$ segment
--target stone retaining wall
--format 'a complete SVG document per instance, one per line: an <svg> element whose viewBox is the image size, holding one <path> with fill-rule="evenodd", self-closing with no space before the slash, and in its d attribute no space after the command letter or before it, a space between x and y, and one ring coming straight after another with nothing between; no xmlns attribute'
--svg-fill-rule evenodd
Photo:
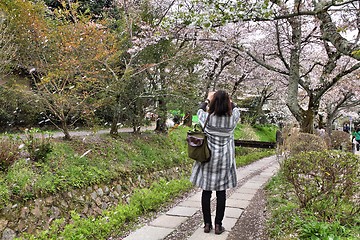
<svg viewBox="0 0 360 240"><path fill-rule="evenodd" d="M74 190L42 198L31 200L23 204L19 203L6 206L0 213L0 232L1 240L9 240L21 235L23 232L32 233L48 229L50 225L55 219L64 218L68 222L70 218L70 212L75 211L83 217L98 216L104 210L115 206L120 203L127 203L133 189L141 187L148 187L153 182L161 178L170 180L179 178L185 169L174 168L164 171L156 172L144 174L144 176L130 177L120 180L113 181L112 183L92 186L85 189Z"/></svg>

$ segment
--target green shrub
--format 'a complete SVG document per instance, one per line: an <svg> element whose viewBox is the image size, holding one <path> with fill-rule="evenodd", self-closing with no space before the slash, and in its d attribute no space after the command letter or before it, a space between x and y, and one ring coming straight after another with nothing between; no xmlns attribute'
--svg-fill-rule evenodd
<svg viewBox="0 0 360 240"><path fill-rule="evenodd" d="M300 207L305 208L314 212L318 215L320 221L332 221L337 219L342 222L351 221L355 215L360 212L360 201L357 195L360 191L360 159L355 154L337 151L323 151L321 152L305 152L284 160L282 164L282 170L285 177L293 186L297 197L300 203Z"/></svg>
<svg viewBox="0 0 360 240"><path fill-rule="evenodd" d="M272 178L265 188L267 193L267 210L268 214L267 231L270 239L275 240L294 239L335 240L356 240L360 239L360 216L358 216L352 220L350 219L348 223L344 224L337 220L330 222L321 221L317 212L310 211L299 207L299 203L292 185L285 179L282 170L277 175Z"/></svg>
<svg viewBox="0 0 360 240"><path fill-rule="evenodd" d="M284 142L285 151L287 154L287 156L292 156L297 154L300 153L312 151L320 151L325 150L327 149L327 145L324 140L320 137L316 135L307 133L294 133L284 139L285 143Z"/></svg>
<svg viewBox="0 0 360 240"><path fill-rule="evenodd" d="M17 130L30 126L36 126L38 123L40 112L44 111L43 110L36 100L35 95L17 85L5 84L8 86L0 86L0 131L8 131Z"/></svg>
<svg viewBox="0 0 360 240"><path fill-rule="evenodd" d="M30 160L35 161L45 161L45 160L47 156L52 150L51 141L51 137L46 137L44 132L42 132L38 129L34 128L35 129L25 130L25 138L23 141L29 154L29 156Z"/></svg>
<svg viewBox="0 0 360 240"><path fill-rule="evenodd" d="M19 145L17 141L10 137L0 137L0 171L7 171L7 170L19 157Z"/></svg>

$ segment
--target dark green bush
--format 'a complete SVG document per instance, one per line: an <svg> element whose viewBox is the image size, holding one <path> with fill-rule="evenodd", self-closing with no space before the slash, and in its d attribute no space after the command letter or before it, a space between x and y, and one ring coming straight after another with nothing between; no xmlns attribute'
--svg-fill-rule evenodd
<svg viewBox="0 0 360 240"><path fill-rule="evenodd" d="M351 221L353 217L360 213L360 200L358 195L360 191L360 161L359 157L351 153L337 151L310 152L300 153L283 161L282 166L283 173L285 177L293 186L297 197L300 203L300 207L305 208L316 213L320 221L332 221L337 219L342 222Z"/></svg>
<svg viewBox="0 0 360 240"><path fill-rule="evenodd" d="M12 131L22 129L31 126L37 126L39 121L40 114L43 110L34 96L29 91L23 90L13 86L8 86L6 87L0 86L0 131Z"/></svg>

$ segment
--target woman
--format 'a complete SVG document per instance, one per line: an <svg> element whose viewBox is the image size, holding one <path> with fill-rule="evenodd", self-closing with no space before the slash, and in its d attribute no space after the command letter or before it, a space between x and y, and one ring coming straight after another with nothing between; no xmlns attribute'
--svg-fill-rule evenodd
<svg viewBox="0 0 360 240"><path fill-rule="evenodd" d="M203 163L196 162L193 167L192 174L189 180L195 185L203 190L201 199L204 223L204 232L209 233L212 228L211 213L210 207L212 191L216 191L217 202L216 203L215 230L215 234L220 234L225 231L222 222L224 216L226 200L226 189L234 188L237 184L234 138L234 130L240 117L240 112L231 101L229 95L224 91L221 90L214 93L209 93L208 98L205 102L201 104L197 114L201 125L204 126L209 115L209 118L205 128L205 132L208 137L208 142L211 153L210 161ZM206 110L208 106L208 112Z"/></svg>
<svg viewBox="0 0 360 240"><path fill-rule="evenodd" d="M360 127L357 127L355 131L354 130L354 135L353 135L356 141L355 140L356 145L355 143L356 147L356 150L359 151L360 147Z"/></svg>

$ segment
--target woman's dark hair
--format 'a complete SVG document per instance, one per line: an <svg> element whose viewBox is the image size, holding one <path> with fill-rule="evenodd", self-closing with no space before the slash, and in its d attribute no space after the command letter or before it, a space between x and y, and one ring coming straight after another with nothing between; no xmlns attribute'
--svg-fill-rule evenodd
<svg viewBox="0 0 360 240"><path fill-rule="evenodd" d="M232 114L232 107L231 103L230 98L227 92L223 91L224 90L220 90L215 92L209 106L209 112L210 114L214 113L214 115L221 116L231 116Z"/></svg>

